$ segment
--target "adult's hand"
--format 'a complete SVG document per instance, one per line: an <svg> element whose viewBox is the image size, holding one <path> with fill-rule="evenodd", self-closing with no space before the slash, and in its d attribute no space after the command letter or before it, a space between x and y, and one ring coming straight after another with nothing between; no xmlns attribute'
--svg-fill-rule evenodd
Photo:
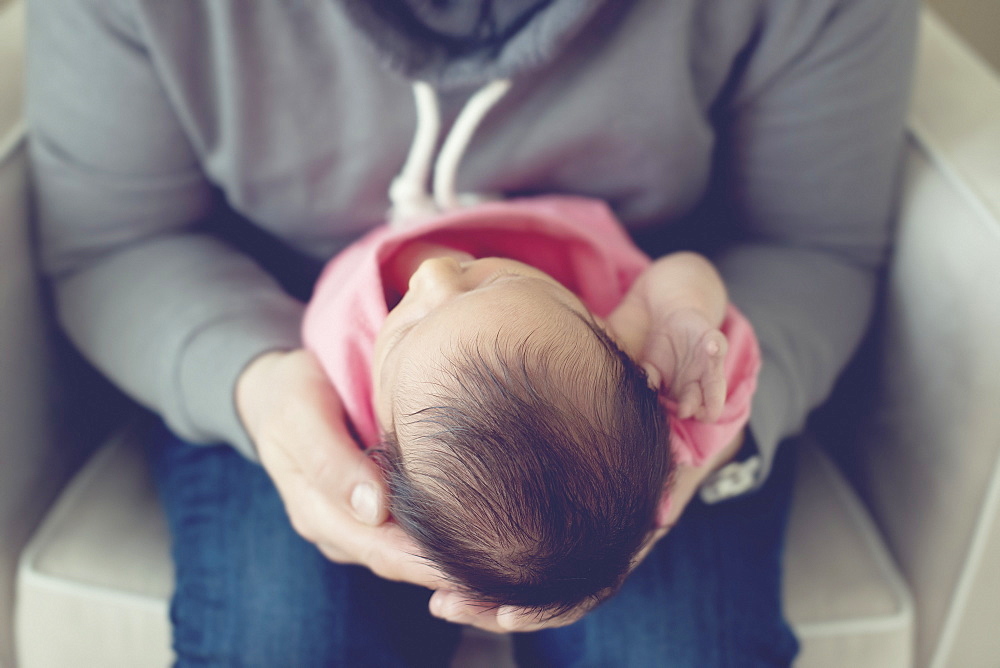
<svg viewBox="0 0 1000 668"><path fill-rule="evenodd" d="M341 402L313 355L305 350L269 352L255 359L243 372L235 389L238 412L256 446L261 463L279 490L294 530L318 547L333 562L364 565L380 577L436 588L444 584L440 574L418 555L417 548L395 523L388 522L386 495L377 467L356 444L346 429Z"/></svg>
<svg viewBox="0 0 1000 668"><path fill-rule="evenodd" d="M695 253L679 252L664 257L651 264L634 282L620 303L608 317L606 324L610 334L629 355L644 368L651 384L676 405L676 416L682 419L695 418L709 423L718 420L725 404L726 382L724 366L729 341L719 329L725 317L727 299L725 287L717 271L708 259Z"/></svg>

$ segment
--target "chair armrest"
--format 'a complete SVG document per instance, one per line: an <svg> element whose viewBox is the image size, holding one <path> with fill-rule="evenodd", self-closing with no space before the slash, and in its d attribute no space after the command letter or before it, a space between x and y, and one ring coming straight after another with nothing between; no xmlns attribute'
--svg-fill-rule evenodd
<svg viewBox="0 0 1000 668"><path fill-rule="evenodd" d="M0 6L0 537L0 665L13 666L11 623L14 598L14 579L18 554L54 496L63 478L54 464L51 403L48 399L52 360L41 306L40 291L31 259L27 221L27 176L20 107L22 98L23 6L17 1Z"/></svg>
<svg viewBox="0 0 1000 668"><path fill-rule="evenodd" d="M22 2L0 0L0 667L13 666L12 613L15 602L15 577L18 555L63 485L112 418L121 421L120 414L107 416L107 383L99 382L53 331L32 255L28 200L29 183L22 111L22 83L25 10Z"/></svg>
<svg viewBox="0 0 1000 668"><path fill-rule="evenodd" d="M979 666L1000 656L1000 637L995 628L1000 611L1000 479L1000 247L1000 79L931 12L924 13L897 241L889 272L886 298L877 337L877 387L872 418L865 423L856 455L860 469L859 485L913 590L918 620L917 666Z"/></svg>

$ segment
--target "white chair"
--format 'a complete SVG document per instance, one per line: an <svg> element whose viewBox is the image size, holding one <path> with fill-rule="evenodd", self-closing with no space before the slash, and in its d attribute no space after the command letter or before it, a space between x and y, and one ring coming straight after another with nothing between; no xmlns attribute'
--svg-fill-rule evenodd
<svg viewBox="0 0 1000 668"><path fill-rule="evenodd" d="M1000 662L1000 290L1000 80L932 15L925 13L897 246L871 351L839 393L848 406L857 387L874 383L865 411L832 408L830 423L860 420L863 426L847 457L853 486L824 452L822 431L800 439L801 459L786 560L786 609L802 641L801 667L999 666ZM76 473L87 439L56 427L66 421L52 394L63 385L29 252L23 131L19 119L23 6L0 0L0 666L11 668L162 666L171 662L167 610L173 578L164 523L131 429L120 427ZM509 664L505 639L469 633L454 663L475 666Z"/></svg>

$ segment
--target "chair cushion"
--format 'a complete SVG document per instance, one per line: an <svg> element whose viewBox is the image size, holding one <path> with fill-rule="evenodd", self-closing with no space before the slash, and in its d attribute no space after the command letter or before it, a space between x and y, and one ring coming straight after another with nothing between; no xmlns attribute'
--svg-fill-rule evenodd
<svg viewBox="0 0 1000 668"><path fill-rule="evenodd" d="M15 626L19 664L22 668L66 666L92 667L121 666L166 666L172 662L167 602L173 587L173 570L169 552L169 536L135 432L127 431L100 449L69 484L23 553L19 565Z"/></svg>
<svg viewBox="0 0 1000 668"><path fill-rule="evenodd" d="M124 433L100 450L69 486L23 555L19 573L18 644L22 668L49 666L165 666L171 659L167 613L173 577L165 525L134 433ZM813 442L804 438L798 445L802 449L786 559L786 611L802 642L801 667L845 666L887 668L910 665L913 619L908 594L871 523L846 483ZM477 633L467 635L454 665L511 665L506 639Z"/></svg>

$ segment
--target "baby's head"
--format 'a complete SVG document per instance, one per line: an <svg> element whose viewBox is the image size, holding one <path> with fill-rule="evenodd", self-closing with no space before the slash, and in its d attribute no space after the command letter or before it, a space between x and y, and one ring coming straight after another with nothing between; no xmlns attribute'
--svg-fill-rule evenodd
<svg viewBox="0 0 1000 668"><path fill-rule="evenodd" d="M387 475L392 516L459 589L478 601L529 608L546 617L602 599L618 588L651 527L671 467L665 414L643 371L616 344L573 294L543 272L514 261L497 258L474 260L458 253L424 261L412 276L407 293L390 314L376 342L374 373L376 412L384 437L381 459Z"/></svg>

